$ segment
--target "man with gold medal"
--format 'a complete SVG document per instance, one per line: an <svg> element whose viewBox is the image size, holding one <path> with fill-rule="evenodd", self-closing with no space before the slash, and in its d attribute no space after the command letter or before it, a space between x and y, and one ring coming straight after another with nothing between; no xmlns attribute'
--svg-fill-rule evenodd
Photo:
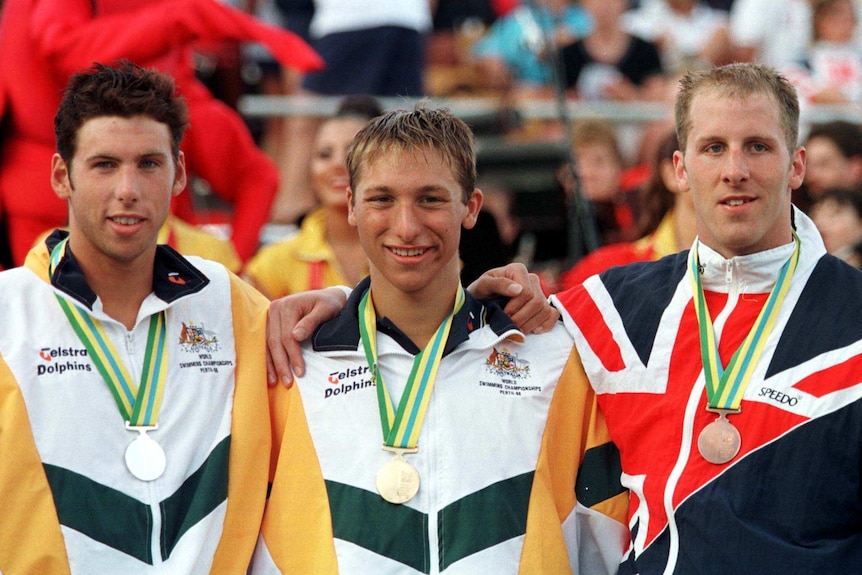
<svg viewBox="0 0 862 575"><path fill-rule="evenodd" d="M172 200L186 185L185 159L179 147L187 122L187 110L170 77L125 62L95 66L72 77L55 119L57 150L49 171L54 192L69 205L69 230L57 230L29 252L25 266L0 273L0 305L5 324L0 340L0 573L20 575L194 573L245 573L255 545L266 495L270 435L267 419L265 336L268 301L220 264L195 257L185 257L156 241Z"/></svg>
<svg viewBox="0 0 862 575"><path fill-rule="evenodd" d="M349 153L349 216L370 263L370 276L354 289L342 314L319 327L305 347L305 375L294 386L271 388L277 464L252 573L333 573L363 575L369 573L614 573L624 547L627 495L620 487L614 449L596 412L583 412L594 398L587 388L574 389L577 366L571 338L560 323L544 334L524 336L496 303L477 300L460 286L458 249L461 228L472 228L483 200L475 186L476 173L472 134L467 126L447 111L421 108L391 112L371 122L354 137Z"/></svg>

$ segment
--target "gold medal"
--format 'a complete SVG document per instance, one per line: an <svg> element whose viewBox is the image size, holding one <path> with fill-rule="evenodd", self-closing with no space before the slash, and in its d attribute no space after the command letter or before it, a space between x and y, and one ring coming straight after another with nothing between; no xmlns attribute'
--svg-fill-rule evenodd
<svg viewBox="0 0 862 575"><path fill-rule="evenodd" d="M698 450L705 460L714 464L723 464L729 462L738 454L741 444L741 437L739 431L727 418L728 411L738 414L738 410L717 410L708 408L708 410L719 413L719 417L703 429L698 438Z"/></svg>
<svg viewBox="0 0 862 575"><path fill-rule="evenodd" d="M420 482L418 471L403 458L404 453L417 453L418 438L429 402L434 383L454 316L462 307L466 299L465 293L459 282L452 311L436 330L432 338L414 359L412 370L396 410L382 377L377 356L376 333L376 314L371 296L371 289L365 292L359 304L360 334L368 365L376 384L384 450L395 454L394 458L382 466L376 476L376 488L381 497L389 503L402 504L412 499L419 490Z"/></svg>
<svg viewBox="0 0 862 575"><path fill-rule="evenodd" d="M418 491L420 483L418 471L409 463L403 459L402 454L405 450L391 448L384 446L385 450L395 451L396 456L381 467L376 476L376 487L378 492L383 499L394 504L402 504L413 498Z"/></svg>

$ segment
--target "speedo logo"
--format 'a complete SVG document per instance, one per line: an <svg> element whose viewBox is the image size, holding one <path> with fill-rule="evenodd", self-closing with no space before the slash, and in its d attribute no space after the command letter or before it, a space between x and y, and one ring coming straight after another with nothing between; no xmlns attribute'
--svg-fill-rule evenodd
<svg viewBox="0 0 862 575"><path fill-rule="evenodd" d="M797 396L791 396L772 388L762 387L759 392L759 397L767 398L773 402L782 405L786 405L791 407L795 407L801 398Z"/></svg>
<svg viewBox="0 0 862 575"><path fill-rule="evenodd" d="M38 352L39 360L37 364L37 376L56 374L57 375L72 371L81 371L92 372L92 364L86 359L88 355L86 349L67 347L44 347Z"/></svg>
<svg viewBox="0 0 862 575"><path fill-rule="evenodd" d="M365 364L364 366L355 367L340 371L331 372L328 377L327 381L330 385L325 388L324 393L324 399L341 395L345 395L349 392L373 386L374 382L370 375L370 368Z"/></svg>

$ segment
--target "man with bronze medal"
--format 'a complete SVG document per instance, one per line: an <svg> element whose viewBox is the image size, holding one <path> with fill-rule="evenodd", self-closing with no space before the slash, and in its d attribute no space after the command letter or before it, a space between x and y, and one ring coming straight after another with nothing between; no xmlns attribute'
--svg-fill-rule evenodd
<svg viewBox="0 0 862 575"><path fill-rule="evenodd" d="M774 70L755 64L735 64L683 76L676 102L676 126L680 147L673 157L680 191L693 195L698 236L690 250L658 261L613 269L557 296L614 441L620 450L624 484L633 491L630 518L633 540L620 574L850 573L862 568L862 369L862 332L857 313L862 311L862 276L827 253L812 221L791 203L791 192L801 185L805 171L806 149L798 145L799 105L794 87Z"/></svg>
<svg viewBox="0 0 862 575"><path fill-rule="evenodd" d="M582 408L595 397L584 388L580 397L574 385L576 365L571 338L559 322L544 334L524 336L496 303L479 301L461 287L458 251L461 229L473 227L482 202L482 192L475 188L476 168L470 128L447 111L418 107L409 111L394 111L373 120L355 136L348 153L349 216L369 261L370 276L353 289L343 313L318 328L305 347L305 375L289 388L278 386L271 390L277 466L251 573L257 575L275 573L559 573L615 573L623 548L627 496L619 484L613 449L602 424ZM575 480L587 498L576 498Z"/></svg>
<svg viewBox="0 0 862 575"><path fill-rule="evenodd" d="M186 258L156 240L173 199L186 185L185 159L180 147L188 112L170 77L122 61L114 65L97 64L71 78L55 120L57 147L50 170L52 189L69 205L69 231L56 230L30 251L25 266L0 274L0 306L10 328L0 331L0 572L28 574L244 573L250 560L263 514L270 437L267 413L265 339L267 300L219 264L199 258Z"/></svg>
<svg viewBox="0 0 862 575"><path fill-rule="evenodd" d="M862 568L862 321L862 273L828 254L812 221L791 203L791 193L803 183L806 150L798 145L800 108L795 88L773 69L756 64L733 64L684 75L675 101L676 129L681 148L673 156L680 191L693 195L698 236L691 249L658 261L613 268L553 297L572 336L585 373L582 385L593 389L621 459L623 485L632 491L629 522L632 536L619 573L661 574L856 573ZM285 302L273 308L281 334L288 333L298 314ZM303 365L286 336L283 351L290 362L274 353L277 370ZM509 270L489 271L489 277L503 277Z"/></svg>

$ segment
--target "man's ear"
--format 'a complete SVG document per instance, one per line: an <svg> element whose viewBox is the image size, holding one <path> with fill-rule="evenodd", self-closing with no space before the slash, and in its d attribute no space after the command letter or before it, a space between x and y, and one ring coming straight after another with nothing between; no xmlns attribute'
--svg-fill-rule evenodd
<svg viewBox="0 0 862 575"><path fill-rule="evenodd" d="M187 171L184 157L184 153L180 150L176 163L176 170L175 179L172 188L172 196L177 196L184 190L187 184Z"/></svg>
<svg viewBox="0 0 862 575"><path fill-rule="evenodd" d="M467 202L466 207L467 209L464 217L462 220L462 226L466 229L471 229L475 226L483 201L483 193L477 188L475 188L470 198Z"/></svg>
<svg viewBox="0 0 862 575"><path fill-rule="evenodd" d="M685 167L684 156L681 151L678 150L673 153L673 159L674 171L679 189L682 192L689 191L690 188Z"/></svg>
<svg viewBox="0 0 862 575"><path fill-rule="evenodd" d="M72 187L69 167L59 154L55 153L52 158L51 173L51 186L57 196L62 200L67 200L71 195Z"/></svg>
<svg viewBox="0 0 862 575"><path fill-rule="evenodd" d="M356 222L354 210L354 197L353 193L352 188L348 187L347 190L348 221L351 226L356 226Z"/></svg>

